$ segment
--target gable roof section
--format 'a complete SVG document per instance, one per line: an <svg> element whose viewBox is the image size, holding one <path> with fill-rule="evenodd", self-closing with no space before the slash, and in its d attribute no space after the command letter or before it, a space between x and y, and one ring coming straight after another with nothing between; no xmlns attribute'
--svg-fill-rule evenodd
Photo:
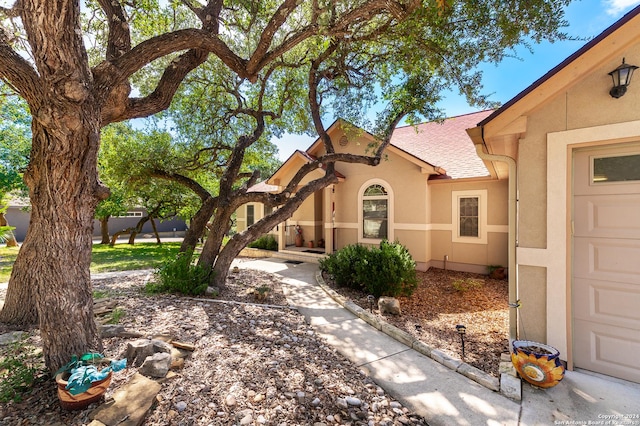
<svg viewBox="0 0 640 426"><path fill-rule="evenodd" d="M431 178L443 178L448 178L450 177L445 175L446 170L431 162L423 158L417 156L413 153L397 147L391 142L386 149L388 151L398 155L404 159L419 167L423 173L431 175ZM376 137L372 134L363 129L359 128L346 120L339 118L327 129L327 134L333 133L341 129L344 124L347 128L352 127L356 128L361 131L363 136L368 139L375 140ZM318 153L323 150L324 147L320 138L318 138L306 151L307 154Z"/></svg>
<svg viewBox="0 0 640 426"><path fill-rule="evenodd" d="M477 127L482 127L493 121L503 121L500 126L507 126L521 115L526 113L527 106L522 105L530 98L535 99L531 104L537 106L557 93L577 81L591 70L595 66L610 56L624 49L640 37L640 6L637 6L578 50L507 102L501 107L478 123ZM617 32L619 37L609 38ZM508 110L510 114L505 114ZM624 39L625 43L620 42Z"/></svg>
<svg viewBox="0 0 640 426"><path fill-rule="evenodd" d="M466 131L491 114L494 110L487 110L448 118L441 122L429 122L420 124L416 126L411 125L399 127L394 130L388 149L422 168L432 175L430 179L460 179L487 178L491 175L484 163L477 155L473 143L469 138ZM272 192L277 190L280 183L279 177L293 166L295 161L310 162L317 159L312 153L320 149L322 145L319 137L306 151L296 150L292 154L273 175L266 180L251 187L248 191L265 192ZM338 119L328 127L327 133L332 133L338 130L344 120ZM347 178L336 170L336 176L340 179ZM363 130L365 135L373 138L374 136Z"/></svg>
<svg viewBox="0 0 640 426"><path fill-rule="evenodd" d="M405 126L396 128L391 139L391 145L424 161L446 170L447 176L454 179L490 177L490 173L482 160L477 156L475 148L466 131L469 128L475 127L477 123L492 114L493 110L488 110L449 118L441 122L429 122L420 124L416 126Z"/></svg>
<svg viewBox="0 0 640 426"><path fill-rule="evenodd" d="M266 182L268 181L261 181L247 189L247 192L260 192L264 193L277 192L279 189L279 187L275 185L271 185Z"/></svg>

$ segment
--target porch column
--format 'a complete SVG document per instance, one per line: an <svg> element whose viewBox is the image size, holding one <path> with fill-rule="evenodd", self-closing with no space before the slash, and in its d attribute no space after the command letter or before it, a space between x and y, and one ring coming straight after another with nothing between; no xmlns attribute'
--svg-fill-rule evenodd
<svg viewBox="0 0 640 426"><path fill-rule="evenodd" d="M287 221L282 221L278 226L278 232L277 230L278 238L278 251L283 251L286 247L286 237Z"/></svg>
<svg viewBox="0 0 640 426"><path fill-rule="evenodd" d="M333 213L333 208L335 201L335 196L334 191L335 185L330 185L324 188L323 205L324 241L325 239L325 253L329 254L333 252L334 240L333 242L335 223Z"/></svg>

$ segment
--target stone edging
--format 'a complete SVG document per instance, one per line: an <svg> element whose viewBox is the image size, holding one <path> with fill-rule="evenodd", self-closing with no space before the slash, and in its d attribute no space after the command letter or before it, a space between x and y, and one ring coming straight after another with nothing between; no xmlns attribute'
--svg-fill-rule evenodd
<svg viewBox="0 0 640 426"><path fill-rule="evenodd" d="M322 277L321 272L316 272L316 280L322 289L334 299L338 303L351 312L372 326L400 342L462 375L493 391L500 391L500 380L479 369L446 354L438 349L434 349L423 342L414 338L412 335L394 326L372 314L336 292L327 285Z"/></svg>

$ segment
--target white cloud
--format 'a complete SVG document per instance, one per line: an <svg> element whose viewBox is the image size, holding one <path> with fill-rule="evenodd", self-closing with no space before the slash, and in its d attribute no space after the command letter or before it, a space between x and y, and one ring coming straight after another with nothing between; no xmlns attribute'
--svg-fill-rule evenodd
<svg viewBox="0 0 640 426"><path fill-rule="evenodd" d="M640 4L640 0L607 0L603 3L605 3L605 7L607 14L615 16L620 15L625 12L632 7Z"/></svg>

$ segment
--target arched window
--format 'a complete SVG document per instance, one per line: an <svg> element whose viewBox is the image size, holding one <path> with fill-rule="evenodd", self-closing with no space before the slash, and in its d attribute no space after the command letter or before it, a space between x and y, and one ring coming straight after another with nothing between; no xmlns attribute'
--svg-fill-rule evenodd
<svg viewBox="0 0 640 426"><path fill-rule="evenodd" d="M379 240L384 239L388 239L389 207L389 195L385 187L380 184L372 184L365 189L362 195L362 238Z"/></svg>

